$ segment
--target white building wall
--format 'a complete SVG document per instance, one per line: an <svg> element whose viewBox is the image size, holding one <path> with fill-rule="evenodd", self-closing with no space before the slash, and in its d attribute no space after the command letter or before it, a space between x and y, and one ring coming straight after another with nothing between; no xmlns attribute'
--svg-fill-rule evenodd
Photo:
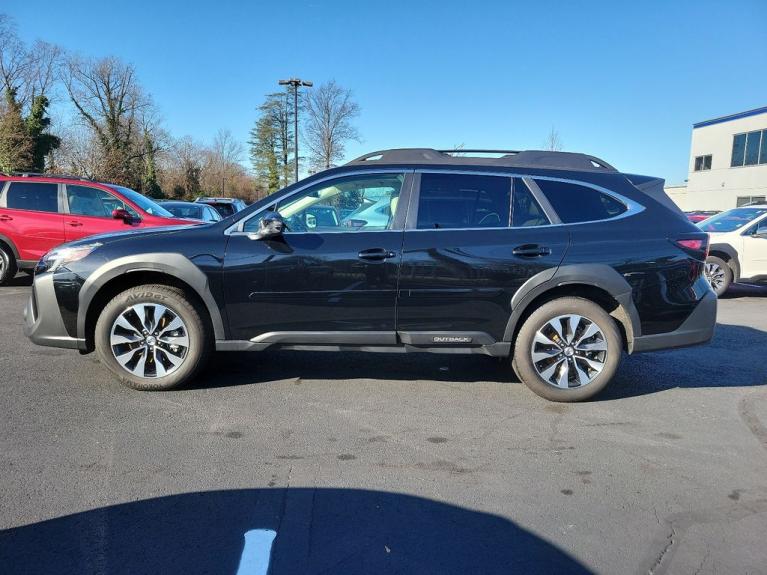
<svg viewBox="0 0 767 575"><path fill-rule="evenodd" d="M688 207L687 192L687 185L669 185L664 188L665 192L669 197L678 207L684 211L690 211L695 208Z"/></svg>
<svg viewBox="0 0 767 575"><path fill-rule="evenodd" d="M751 166L731 167L733 136L740 133L767 129L767 109L760 113L742 118L727 120L709 125L693 128L692 137L687 190L683 198L684 206L679 206L686 210L724 210L736 207L737 196L767 196L767 164ZM711 170L694 171L695 157L712 154Z"/></svg>

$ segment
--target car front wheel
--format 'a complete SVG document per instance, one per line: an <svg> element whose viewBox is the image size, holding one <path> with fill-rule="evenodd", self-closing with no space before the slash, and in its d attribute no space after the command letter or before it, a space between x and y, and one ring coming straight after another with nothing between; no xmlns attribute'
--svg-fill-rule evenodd
<svg viewBox="0 0 767 575"><path fill-rule="evenodd" d="M13 253L2 245L0 245L0 285L4 285L6 284L15 277L17 270L17 265Z"/></svg>
<svg viewBox="0 0 767 575"><path fill-rule="evenodd" d="M211 333L203 319L204 315L198 304L189 298L178 288L162 285L145 285L129 289L116 296L102 311L97 322L95 332L95 347L101 362L115 374L127 386L141 390L168 390L179 386L192 379L203 366L212 346Z"/></svg>
<svg viewBox="0 0 767 575"><path fill-rule="evenodd" d="M566 402L581 401L592 397L605 388L615 374L622 355L622 339L614 319L600 306L587 299L575 297L564 297L547 302L529 316L519 331L515 345L513 365L518 376L534 393L551 401Z"/></svg>

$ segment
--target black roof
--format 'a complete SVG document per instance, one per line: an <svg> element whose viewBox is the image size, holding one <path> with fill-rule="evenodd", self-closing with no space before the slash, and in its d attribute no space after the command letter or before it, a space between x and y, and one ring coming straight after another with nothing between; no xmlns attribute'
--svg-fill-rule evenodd
<svg viewBox="0 0 767 575"><path fill-rule="evenodd" d="M471 149L439 150L427 148L405 148L376 151L362 156L351 161L347 165L397 164L410 165L436 164L441 165L479 165L509 167L527 167L557 169L618 172L615 168L600 158L586 154L567 152L536 150L515 151L511 150L485 150Z"/></svg>

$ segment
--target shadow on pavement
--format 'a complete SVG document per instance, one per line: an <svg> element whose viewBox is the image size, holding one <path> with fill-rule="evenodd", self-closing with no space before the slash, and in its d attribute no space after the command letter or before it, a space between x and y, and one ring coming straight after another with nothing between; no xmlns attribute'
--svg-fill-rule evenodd
<svg viewBox="0 0 767 575"><path fill-rule="evenodd" d="M722 299L737 299L743 297L762 297L767 298L767 286L763 285L741 284L732 284L725 294L719 297Z"/></svg>
<svg viewBox="0 0 767 575"><path fill-rule="evenodd" d="M169 496L96 509L0 532L0 561L5 575L26 573L199 574L265 573L266 556L270 556L269 575L325 573L358 574L395 573L433 574L504 573L591 573L587 568L558 548L504 518L409 495L350 489L289 488L285 489L250 489L202 492ZM251 548L244 553L246 531L267 529L277 533L273 543ZM244 564L255 559L264 568L244 570Z"/></svg>
<svg viewBox="0 0 767 575"><path fill-rule="evenodd" d="M709 345L629 356L625 356L614 380L594 401L642 395L675 388L715 388L767 386L767 355L760 352L767 349L767 332L739 325L717 324L714 337Z"/></svg>
<svg viewBox="0 0 767 575"><path fill-rule="evenodd" d="M384 386L387 381L414 381L421 380L455 382L510 382L517 381L508 361L487 356L453 355L443 355L423 353L371 353L352 351L338 353L314 351L266 350L261 352L223 352L214 354L208 367L188 388L213 388L253 384L299 378L318 380L340 380L379 379Z"/></svg>
<svg viewBox="0 0 767 575"><path fill-rule="evenodd" d="M13 278L8 281L3 287L28 287L32 285L33 279L31 275L21 272Z"/></svg>
<svg viewBox="0 0 767 575"><path fill-rule="evenodd" d="M463 383L492 382L507 385L518 381L508 362L482 356L415 354L384 354L355 352L335 353L268 350L256 353L217 353L207 370L189 388L212 388L264 383L289 379L308 378L315 380L340 380L377 379L384 386L391 381L415 381L419 380ZM614 380L594 401L636 396L677 388L736 387L767 385L767 356L761 358L756 352L767 349L767 332L739 325L718 324L713 340L707 345L624 357Z"/></svg>

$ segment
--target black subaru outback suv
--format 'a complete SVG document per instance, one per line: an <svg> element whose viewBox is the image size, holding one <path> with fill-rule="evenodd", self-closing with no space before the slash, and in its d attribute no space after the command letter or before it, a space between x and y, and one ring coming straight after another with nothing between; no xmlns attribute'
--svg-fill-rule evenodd
<svg viewBox="0 0 767 575"><path fill-rule="evenodd" d="M699 344L713 337L717 300L702 274L709 240L665 196L661 179L621 173L600 159L582 154L535 151L487 153L402 149L374 153L307 178L268 197L230 218L210 225L142 230L91 237L56 248L40 260L25 315L26 333L37 344L96 351L102 362L127 385L142 390L169 390L195 377L213 350L262 350L275 347L301 350L474 353L509 359L520 379L538 395L554 401L582 401L603 389L615 374L622 354Z"/></svg>

